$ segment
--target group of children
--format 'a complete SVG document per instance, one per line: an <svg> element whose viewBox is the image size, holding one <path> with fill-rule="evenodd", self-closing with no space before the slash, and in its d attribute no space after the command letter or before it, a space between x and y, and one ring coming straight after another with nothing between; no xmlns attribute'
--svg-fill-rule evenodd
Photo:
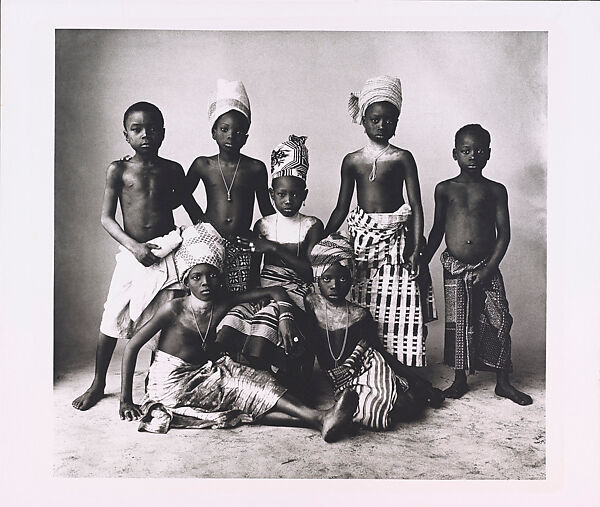
<svg viewBox="0 0 600 507"><path fill-rule="evenodd" d="M243 83L219 80L207 112L219 153L195 159L186 176L179 164L157 156L165 134L163 116L155 105L143 102L132 105L124 114L124 136L136 154L113 163L108 167L101 224L121 245L100 328L94 380L88 390L72 402L75 408L86 411L103 397L107 370L118 338L130 338L123 355L120 417L127 420L141 419L139 430L165 432L171 427L227 427L246 422L313 427L328 441L337 440L354 425L386 430L394 421L415 418L427 404L438 408L445 398L459 398L468 391L466 370L494 370L497 375L496 394L525 406L533 400L509 384L511 320L499 268L510 238L506 187L481 176L490 155L490 134L479 125L468 125L457 131L453 154L461 174L436 186L434 222L427 242L423 235L423 214L416 163L409 151L391 145L402 104L401 83L396 77L381 76L368 80L359 94L351 94L348 108L354 122L361 124L368 138L367 145L343 158L339 198L326 226L317 218L299 213L307 195L308 152L304 137L291 135L271 152L271 186L264 163L241 154L251 122L250 104ZM455 369L455 382L442 393L410 368L425 366L426 323L437 317L428 265L445 236L447 249L443 253L446 322L444 362ZM138 351L154 337L155 345L142 404L133 404L132 383ZM335 403L327 410L312 409L311 377L315 356L335 392ZM172 210L183 204L194 226L175 227ZM204 212L191 195L201 180L206 188L207 207ZM255 198L262 216L250 231ZM123 227L115 219L117 202L122 207ZM349 237L337 232L347 217ZM358 206L349 210L355 186Z"/></svg>

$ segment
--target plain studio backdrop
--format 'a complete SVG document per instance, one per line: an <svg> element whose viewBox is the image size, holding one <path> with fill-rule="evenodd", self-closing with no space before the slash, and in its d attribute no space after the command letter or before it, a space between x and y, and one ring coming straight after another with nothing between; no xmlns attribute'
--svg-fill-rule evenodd
<svg viewBox="0 0 600 507"><path fill-rule="evenodd" d="M433 194L436 183L459 173L451 154L456 130L466 123L480 123L490 131L492 152L484 176L503 183L508 189L512 231L511 245L501 265L513 317L513 357L516 369L543 368L545 355L546 269L547 34L543 32L388 32L56 30L55 249L55 374L74 364L92 366L99 324L118 246L100 226L100 212L107 165L132 151L123 138L122 114L130 104L142 100L155 103L164 113L166 136L159 155L180 162L186 171L197 155L213 155L217 151L207 118L207 102L219 78L244 81L250 99L253 119L244 153L269 164L271 149L291 134L306 135L309 150L308 199L302 213L318 216L326 223L338 196L341 160L346 153L363 147L367 139L361 126L352 123L347 111L348 92L358 92L367 78L387 73L402 79L404 102L393 144L413 152L419 172L427 236L432 223L434 209ZM444 297L439 251L431 263L439 320L431 325L427 346L429 363L442 362ZM191 223L181 207L175 214L177 225ZM206 202L201 184L194 195L203 208Z"/></svg>

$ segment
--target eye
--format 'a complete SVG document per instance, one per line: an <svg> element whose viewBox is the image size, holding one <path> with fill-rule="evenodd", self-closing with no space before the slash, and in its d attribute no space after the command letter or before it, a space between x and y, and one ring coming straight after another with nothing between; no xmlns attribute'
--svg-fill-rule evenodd
<svg viewBox="0 0 600 507"><path fill-rule="evenodd" d="M329 283L331 280L332 279L328 276L323 276L325 277L321 277L321 280L326 283Z"/></svg>
<svg viewBox="0 0 600 507"><path fill-rule="evenodd" d="M228 132L229 128L228 130L228 127L222 127L220 128L221 132L225 133Z"/></svg>
<svg viewBox="0 0 600 507"><path fill-rule="evenodd" d="M341 283L345 283L347 280L347 278L345 277L340 277L339 280Z"/></svg>

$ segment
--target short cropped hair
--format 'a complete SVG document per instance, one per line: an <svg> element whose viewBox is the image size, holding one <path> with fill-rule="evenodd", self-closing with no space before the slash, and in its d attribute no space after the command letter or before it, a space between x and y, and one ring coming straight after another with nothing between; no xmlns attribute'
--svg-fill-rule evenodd
<svg viewBox="0 0 600 507"><path fill-rule="evenodd" d="M491 137L489 132L479 124L469 124L462 127L456 132L455 137L455 147L460 137L467 133L472 133L482 138L486 141L489 147L491 141Z"/></svg>
<svg viewBox="0 0 600 507"><path fill-rule="evenodd" d="M156 118L160 121L161 127L164 127L164 119L162 113L158 107L148 102L141 101L134 104L128 107L124 114L123 121L123 125L126 129L126 122L128 118L132 113L137 112L146 112L156 116Z"/></svg>

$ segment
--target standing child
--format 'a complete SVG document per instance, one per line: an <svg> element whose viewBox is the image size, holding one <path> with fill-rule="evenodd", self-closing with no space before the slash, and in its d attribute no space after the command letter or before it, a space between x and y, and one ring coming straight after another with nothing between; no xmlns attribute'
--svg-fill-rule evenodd
<svg viewBox="0 0 600 507"><path fill-rule="evenodd" d="M278 303L289 302L285 291L279 287L256 289L223 298L219 290L224 244L215 238L208 224L199 224L189 231L192 235L177 254L180 263L189 263L181 270L184 282L191 292L189 296L173 300L162 306L154 316L128 343L123 356L121 400L119 410L121 419L133 420L143 416L138 430L165 433L170 427L189 428L225 428L253 422L276 425L312 427L320 431L324 440L330 442L339 438L348 427L358 402L356 393L347 389L329 410L317 410L305 405L290 394L267 373L239 364L220 354L215 343L215 327L233 303L267 296L274 298ZM141 407L133 403L132 389L135 366L139 350L154 335L161 332L156 357L149 370L147 388Z"/></svg>
<svg viewBox="0 0 600 507"><path fill-rule="evenodd" d="M358 205L348 216L348 229L353 240L357 272L353 294L355 302L369 309L378 325L378 333L386 349L407 366L422 366L426 365L425 346L426 329L425 323L436 318L430 279L427 272L420 275L418 261L423 242L423 215L417 169L413 156L409 151L391 145L388 140L394 136L402 103L401 83L399 79L388 76L380 76L368 80L358 96L351 94L349 110L354 122L363 124L368 141L364 148L346 155L342 163L340 192L336 206L325 229L326 236L339 229L348 213L356 184ZM404 201L402 186L406 187L408 203Z"/></svg>
<svg viewBox="0 0 600 507"><path fill-rule="evenodd" d="M305 215L299 212L307 196L306 179L308 168L308 150L305 144L306 137L290 135L288 140L278 145L273 151L271 157L272 182L269 191L277 212L256 221L254 228L257 238L238 238L239 244L252 252L252 279L258 279L260 269L260 285L264 287L279 286L286 290L293 304L282 314L278 313L278 305L268 304L260 307L255 304L241 305L233 309L222 321L218 339L234 357L249 361L257 367L281 370L279 377L292 383L296 381L305 386L314 360L313 356L302 353L301 339L304 320L304 298L312 289L312 271L308 257L309 252L322 236L323 224L318 218ZM287 317L294 320L300 331L297 343L288 343L277 328L280 320Z"/></svg>
<svg viewBox="0 0 600 507"><path fill-rule="evenodd" d="M172 257L167 255L181 240L176 233L172 210L182 203L193 221L199 218L195 213L197 205L190 193L185 191L183 168L178 163L158 157L158 152L165 135L163 115L155 105L145 102L139 102L126 109L123 121L125 138L136 154L132 157L113 162L108 166L102 207L101 222L106 231L121 245L116 256L117 262L104 308L96 354L95 375L91 387L72 402L74 408L85 411L96 404L104 394L107 370L118 338L127 338L131 336L134 324L144 309L164 287L177 282L177 276ZM118 202L122 210L123 228L115 219ZM174 292L165 290L162 294Z"/></svg>
<svg viewBox="0 0 600 507"><path fill-rule="evenodd" d="M242 81L229 81L218 79L216 95L209 101L208 116L212 131L212 136L220 151L211 157L199 156L193 162L186 177L186 187L191 194L202 180L206 190L207 208L203 214L198 206L196 212L212 225L227 242L226 256L224 268L225 281L227 288L231 293L246 290L250 265L250 255L239 247L232 238L237 235L247 233L252 222L255 195L262 216L274 213L267 190L267 173L265 165L260 161L241 154L240 150L246 143L251 120L250 103Z"/></svg>
<svg viewBox="0 0 600 507"><path fill-rule="evenodd" d="M456 370L454 382L444 393L448 398L459 398L469 391L465 371L486 370L496 371L497 379L495 393L520 405L532 404L531 397L517 390L508 380L511 369L511 339L509 334L512 322L499 265L507 250L510 239L510 229L507 191L503 185L483 177L482 172L490 156L490 133L479 125L466 125L456 132L453 156L460 168L460 175L439 183L435 189L435 217L423 259L424 264L428 264L445 236L447 249L442 253L441 260L444 271L446 317L444 362Z"/></svg>
<svg viewBox="0 0 600 507"><path fill-rule="evenodd" d="M368 310L345 299L352 285L353 259L353 249L349 239L339 234L335 233L321 241L312 249L311 258L315 278L320 291L306 296L306 309L310 325L309 342L316 355L320 366L327 374L335 390L340 393L347 387L357 391L359 398L358 410L353 420L368 428L382 430L388 429L394 420L409 420L415 418L428 403L438 408L444 399L440 391L432 387L430 383L418 377L407 367L386 351L377 337L377 326Z"/></svg>

